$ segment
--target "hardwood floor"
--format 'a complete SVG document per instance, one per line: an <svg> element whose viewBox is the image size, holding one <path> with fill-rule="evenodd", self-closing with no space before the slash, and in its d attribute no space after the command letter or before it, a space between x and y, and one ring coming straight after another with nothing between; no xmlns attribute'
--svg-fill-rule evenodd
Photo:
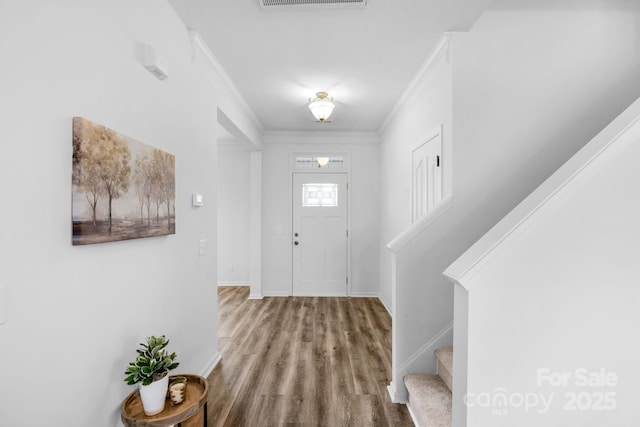
<svg viewBox="0 0 640 427"><path fill-rule="evenodd" d="M209 377L208 420L210 426L363 426L414 426L405 406L391 403L386 387L390 380L391 354L391 319L382 304L375 298L323 298L309 297L265 298L261 300L248 300L249 287L220 287L218 292L219 302L219 344L222 360Z"/></svg>

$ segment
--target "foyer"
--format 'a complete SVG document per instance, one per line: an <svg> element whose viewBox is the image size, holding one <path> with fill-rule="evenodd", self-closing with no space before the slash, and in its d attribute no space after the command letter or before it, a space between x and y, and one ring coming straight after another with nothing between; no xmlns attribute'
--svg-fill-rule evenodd
<svg viewBox="0 0 640 427"><path fill-rule="evenodd" d="M0 239L0 426L67 425L120 427L120 401L133 390L122 378L135 346L149 335L167 334L183 371L203 375L230 392L234 402L212 402L230 424L269 409L273 422L309 418L409 423L404 405L416 396L404 382L413 374L439 375L438 349L452 347L451 426L468 427L639 425L632 378L640 378L636 360L640 344L631 338L640 318L635 306L640 297L637 142L640 89L640 2L624 0L367 1L366 8L265 11L257 0L15 1L0 1L0 173L3 233ZM175 155L175 235L81 246L72 246L72 117L82 117ZM344 295L296 298L294 278L294 177L308 158L334 157L349 180ZM465 396L504 390L510 393L616 393L615 409L568 411L559 399L546 414L465 405ZM420 212L413 154L432 141L441 145L441 202ZM328 400L321 408L308 405L313 392L293 374L320 350L307 340L312 329L327 352L321 369L331 373L317 389L348 393L349 412ZM566 389L538 380L538 369L574 375L577 368L615 373L617 385L593 391L572 383ZM250 284L242 309L265 318L257 322L232 311L218 313L218 285ZM326 89L337 105L329 123L317 123L308 108L309 98ZM167 64L168 78L161 80L147 70L140 46L151 46ZM288 392L292 399L243 400L253 385L271 397ZM259 343L269 370L245 371L241 367L255 364ZM341 368L352 381L341 385L329 367ZM280 375L286 378L275 393L265 380ZM340 340L346 355L330 354L332 340ZM228 362L223 354L236 348L248 353ZM263 324L277 321L285 328L266 333ZM249 329L244 341L227 321ZM364 331L362 342L348 332L356 324ZM286 331L302 336L301 341L288 342ZM321 315L335 309L336 324ZM292 357L293 364L279 365L278 358Z"/></svg>

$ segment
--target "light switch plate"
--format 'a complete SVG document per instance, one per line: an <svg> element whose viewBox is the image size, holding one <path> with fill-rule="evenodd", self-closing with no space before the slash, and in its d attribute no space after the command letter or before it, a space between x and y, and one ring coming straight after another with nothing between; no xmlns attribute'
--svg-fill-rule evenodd
<svg viewBox="0 0 640 427"><path fill-rule="evenodd" d="M203 195L199 194L193 194L192 197L192 205L195 207L202 207L203 205Z"/></svg>
<svg viewBox="0 0 640 427"><path fill-rule="evenodd" d="M206 254L206 239L200 239L199 244L199 255L201 256Z"/></svg>

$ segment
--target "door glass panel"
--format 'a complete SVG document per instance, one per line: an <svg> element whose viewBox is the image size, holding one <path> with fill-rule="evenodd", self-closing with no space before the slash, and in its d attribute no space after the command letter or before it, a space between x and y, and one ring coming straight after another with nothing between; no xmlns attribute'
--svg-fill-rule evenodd
<svg viewBox="0 0 640 427"><path fill-rule="evenodd" d="M302 207L338 207L338 184L332 183L306 183L302 185Z"/></svg>

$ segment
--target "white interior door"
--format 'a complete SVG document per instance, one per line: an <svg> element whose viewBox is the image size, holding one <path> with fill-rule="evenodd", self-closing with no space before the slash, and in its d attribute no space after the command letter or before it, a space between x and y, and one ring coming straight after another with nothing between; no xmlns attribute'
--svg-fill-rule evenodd
<svg viewBox="0 0 640 427"><path fill-rule="evenodd" d="M347 175L342 173L323 173L317 174L293 173L293 226L292 230L293 242L293 295L306 296L347 296L347 214L348 210L347 183Z"/></svg>
<svg viewBox="0 0 640 427"><path fill-rule="evenodd" d="M438 134L413 151L412 166L412 219L415 221L421 218L436 206L442 199L442 150L441 135Z"/></svg>

